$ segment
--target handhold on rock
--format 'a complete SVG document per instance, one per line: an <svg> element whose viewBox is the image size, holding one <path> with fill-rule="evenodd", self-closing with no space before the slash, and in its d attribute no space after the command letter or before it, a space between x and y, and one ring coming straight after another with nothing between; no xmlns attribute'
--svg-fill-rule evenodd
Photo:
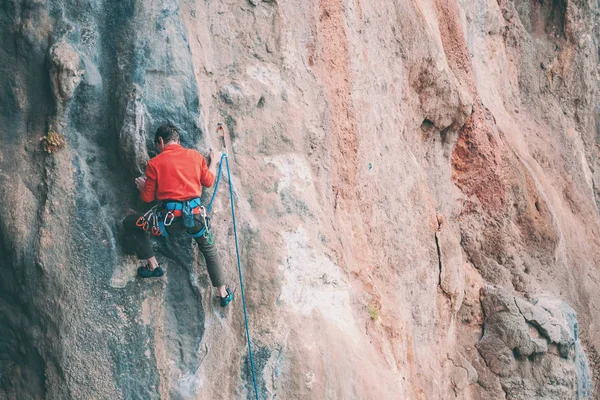
<svg viewBox="0 0 600 400"><path fill-rule="evenodd" d="M145 129L145 117L146 109L142 100L141 90L137 85L127 104L124 117L123 122L119 136L121 157L124 159L126 165L133 176L139 176L143 174L149 157L146 145Z"/></svg>
<svg viewBox="0 0 600 400"><path fill-rule="evenodd" d="M240 88L234 83L223 86L220 91L220 95L225 103L236 106L240 104L243 100L244 95Z"/></svg>
<svg viewBox="0 0 600 400"><path fill-rule="evenodd" d="M220 88L220 98L227 104L241 111L249 111L255 108L255 107L264 105L264 98L257 91L252 89L250 86L232 82Z"/></svg>
<svg viewBox="0 0 600 400"><path fill-rule="evenodd" d="M53 45L49 51L50 69L52 88L55 97L59 105L63 105L71 99L82 78L84 71L81 67L81 63L79 55L70 44L63 40Z"/></svg>
<svg viewBox="0 0 600 400"><path fill-rule="evenodd" d="M529 302L500 287L486 286L481 290L481 302L484 312L484 335L476 346L487 367L500 378L503 387L510 398L530 398L530 392L535 391L542 398L555 398L552 393L572 393L573 387L577 388L579 398L585 398L590 393L591 381L589 368L583 348L577 339L577 327L576 314L567 304L556 298L541 297ZM559 355L550 350L557 347Z"/></svg>

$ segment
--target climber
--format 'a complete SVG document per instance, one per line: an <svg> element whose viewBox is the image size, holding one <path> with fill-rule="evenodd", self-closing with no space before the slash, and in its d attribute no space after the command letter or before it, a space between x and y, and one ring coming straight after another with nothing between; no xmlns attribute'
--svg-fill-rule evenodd
<svg viewBox="0 0 600 400"><path fill-rule="evenodd" d="M207 222L206 210L199 204L203 186L210 187L215 183L215 170L220 158L211 148L208 167L205 158L195 150L183 148L180 144L178 128L172 124L168 123L159 127L155 135L155 141L159 154L148 162L146 169L146 176L136 178L135 183L144 202L149 203L158 200L158 204L144 214L130 214L124 219L123 224L129 236L133 239L135 250L138 258L147 260L147 264L138 268L138 275L144 278L161 277L164 273L153 252L149 238L146 232L150 231L154 236L165 236L186 231L196 241L205 259L212 285L217 289L221 307L227 306L234 298L233 292L225 286L220 261L215 248L212 243L212 233L208 234L210 228Z"/></svg>

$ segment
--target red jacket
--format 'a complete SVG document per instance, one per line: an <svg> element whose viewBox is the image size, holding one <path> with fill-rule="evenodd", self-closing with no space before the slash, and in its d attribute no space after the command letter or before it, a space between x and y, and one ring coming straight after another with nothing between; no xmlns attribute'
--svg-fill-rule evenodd
<svg viewBox="0 0 600 400"><path fill-rule="evenodd" d="M200 197L202 193L202 186L210 187L214 184L215 178L214 174L208 170L206 159L195 150L183 148L180 144L170 144L161 153L149 161L146 168L146 182L140 198L145 202L151 202L155 200L185 200Z"/></svg>

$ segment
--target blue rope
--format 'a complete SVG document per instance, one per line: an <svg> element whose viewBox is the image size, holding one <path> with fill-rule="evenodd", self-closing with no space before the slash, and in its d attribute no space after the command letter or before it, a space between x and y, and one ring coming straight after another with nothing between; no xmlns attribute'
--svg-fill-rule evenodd
<svg viewBox="0 0 600 400"><path fill-rule="evenodd" d="M256 378L255 374L251 344L247 311L246 306L241 265L238 242L233 193L232 183L230 169L227 154L222 154L214 191L207 209L208 212L210 212L218 187L220 181L223 164L223 159L225 159L227 170L229 185L230 199L234 233L237 262L240 284L241 294L247 339L249 358L256 400L259 400Z"/></svg>
<svg viewBox="0 0 600 400"><path fill-rule="evenodd" d="M211 199L207 208L207 212L210 213L218 188L220 181L222 170L223 164L222 160L226 157L227 157L225 153L223 153L220 160L218 173L217 176L213 193L211 197ZM230 184L231 186L231 182L230 180ZM228 167L228 162L227 165Z"/></svg>

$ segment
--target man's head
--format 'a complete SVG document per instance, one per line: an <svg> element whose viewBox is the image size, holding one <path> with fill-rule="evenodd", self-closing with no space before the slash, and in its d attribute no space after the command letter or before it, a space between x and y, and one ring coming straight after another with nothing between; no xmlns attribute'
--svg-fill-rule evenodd
<svg viewBox="0 0 600 400"><path fill-rule="evenodd" d="M160 126L157 130L155 134L155 143L158 149L159 153L162 152L167 145L180 142L180 138L179 131L177 127L171 123L167 123Z"/></svg>

